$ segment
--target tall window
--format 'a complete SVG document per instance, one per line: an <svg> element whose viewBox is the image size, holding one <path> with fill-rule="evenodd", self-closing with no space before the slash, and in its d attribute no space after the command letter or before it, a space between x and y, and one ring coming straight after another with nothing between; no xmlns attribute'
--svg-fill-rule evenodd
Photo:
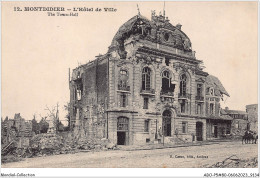
<svg viewBox="0 0 260 178"><path fill-rule="evenodd" d="M150 68L146 67L145 67L142 72L142 90L150 90L151 88L151 72Z"/></svg>
<svg viewBox="0 0 260 178"><path fill-rule="evenodd" d="M182 133L187 133L187 122L182 122Z"/></svg>
<svg viewBox="0 0 260 178"><path fill-rule="evenodd" d="M182 95L186 95L186 88L187 78L185 74L182 74L180 78L180 94Z"/></svg>
<svg viewBox="0 0 260 178"><path fill-rule="evenodd" d="M212 103L210 103L210 114L213 115L214 108L214 104Z"/></svg>
<svg viewBox="0 0 260 178"><path fill-rule="evenodd" d="M197 104L197 111L196 112L199 116L201 113L202 108L201 110L202 107L202 104L200 103Z"/></svg>
<svg viewBox="0 0 260 178"><path fill-rule="evenodd" d="M202 96L202 84L197 84L197 96Z"/></svg>
<svg viewBox="0 0 260 178"><path fill-rule="evenodd" d="M146 98L145 96L144 101L143 109L148 109L149 98Z"/></svg>
<svg viewBox="0 0 260 178"><path fill-rule="evenodd" d="M127 86L128 76L128 72L125 70L120 70L119 83L119 87L122 88L126 88Z"/></svg>
<svg viewBox="0 0 260 178"><path fill-rule="evenodd" d="M145 124L144 127L144 132L149 132L149 120L148 119L144 121L146 122L143 124Z"/></svg>
<svg viewBox="0 0 260 178"><path fill-rule="evenodd" d="M173 84L171 84L171 80L169 71L164 71L162 75L162 91L169 92L174 92L175 85Z"/></svg>
<svg viewBox="0 0 260 178"><path fill-rule="evenodd" d="M181 100L180 107L181 105L181 113L185 113L186 112L185 105L185 100Z"/></svg>
<svg viewBox="0 0 260 178"><path fill-rule="evenodd" d="M123 92L120 96L120 107L126 107L127 105L127 95L124 93Z"/></svg>

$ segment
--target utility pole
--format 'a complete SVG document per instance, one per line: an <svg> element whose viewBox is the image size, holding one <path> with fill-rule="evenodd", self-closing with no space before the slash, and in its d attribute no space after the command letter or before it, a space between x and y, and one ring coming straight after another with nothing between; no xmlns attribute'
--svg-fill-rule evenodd
<svg viewBox="0 0 260 178"><path fill-rule="evenodd" d="M156 118L155 123L156 121L156 128L155 137L156 141L158 138L158 134L157 131L158 133L157 128L157 124L158 122Z"/></svg>

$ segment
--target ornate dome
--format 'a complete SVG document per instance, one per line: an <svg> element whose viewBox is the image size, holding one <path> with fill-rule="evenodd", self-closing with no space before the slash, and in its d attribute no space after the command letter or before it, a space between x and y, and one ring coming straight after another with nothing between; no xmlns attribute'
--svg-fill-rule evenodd
<svg viewBox="0 0 260 178"><path fill-rule="evenodd" d="M118 43L117 41L123 37L124 36L128 36L126 35L132 31L134 26L138 24L142 24L142 23L149 26L152 26L151 21L145 17L141 15L137 15L133 17L123 24L119 29L114 37L112 41L111 46L117 45Z"/></svg>
<svg viewBox="0 0 260 178"><path fill-rule="evenodd" d="M109 48L110 50L115 47L118 49L121 57L125 55L124 46L124 41L133 35L137 35L141 38L144 39L171 47L186 51L191 51L191 43L189 37L181 30L181 26L182 25L178 24L174 27L169 21L167 17L160 15L156 17L155 12L152 12L152 20L150 20L140 14L135 16L130 19L120 27L113 39L110 47Z"/></svg>

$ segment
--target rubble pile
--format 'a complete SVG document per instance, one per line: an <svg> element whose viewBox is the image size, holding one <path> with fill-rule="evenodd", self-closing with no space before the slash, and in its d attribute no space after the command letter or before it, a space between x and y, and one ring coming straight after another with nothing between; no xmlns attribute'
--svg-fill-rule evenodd
<svg viewBox="0 0 260 178"><path fill-rule="evenodd" d="M233 155L220 162L218 162L212 165L208 165L208 164L201 167L212 168L257 168L258 166L258 158L256 157L249 159L240 159L235 155Z"/></svg>
<svg viewBox="0 0 260 178"><path fill-rule="evenodd" d="M81 150L90 150L99 151L104 150L102 151L110 150L114 150L118 149L116 145L112 143L107 139L103 139L95 140L97 139L93 139L91 140L81 140L78 142L78 146L77 148Z"/></svg>
<svg viewBox="0 0 260 178"><path fill-rule="evenodd" d="M238 162L233 162L230 164L229 164L228 168L258 168L258 160L256 156L255 158L243 160L239 160Z"/></svg>
<svg viewBox="0 0 260 178"><path fill-rule="evenodd" d="M33 155L33 156L44 155L59 154L63 145L63 138L55 134L38 134L31 139L29 148L31 151Z"/></svg>
<svg viewBox="0 0 260 178"><path fill-rule="evenodd" d="M114 150L118 149L116 145L112 143L107 139L87 139L87 137L83 135L79 135L72 132L62 135L52 133L48 133L40 134L33 136L28 147L18 148L16 141L9 145L7 150L2 149L2 163L4 163L22 160L22 158L28 158L32 157L62 154L72 154L81 151L99 151Z"/></svg>

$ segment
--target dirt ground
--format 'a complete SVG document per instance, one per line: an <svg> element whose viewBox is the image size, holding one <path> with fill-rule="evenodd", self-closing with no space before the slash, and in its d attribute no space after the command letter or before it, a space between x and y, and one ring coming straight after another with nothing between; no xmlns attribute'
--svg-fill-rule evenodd
<svg viewBox="0 0 260 178"><path fill-rule="evenodd" d="M2 168L148 168L146 167L155 168L192 168L207 167L222 161L233 155L242 160L252 159L258 156L258 144L246 144L242 145L241 142L222 142L217 144L197 146L170 148L151 150L125 151L121 150L94 152L82 152L74 154L56 155L43 157L29 158L23 160L25 161L2 164Z"/></svg>

